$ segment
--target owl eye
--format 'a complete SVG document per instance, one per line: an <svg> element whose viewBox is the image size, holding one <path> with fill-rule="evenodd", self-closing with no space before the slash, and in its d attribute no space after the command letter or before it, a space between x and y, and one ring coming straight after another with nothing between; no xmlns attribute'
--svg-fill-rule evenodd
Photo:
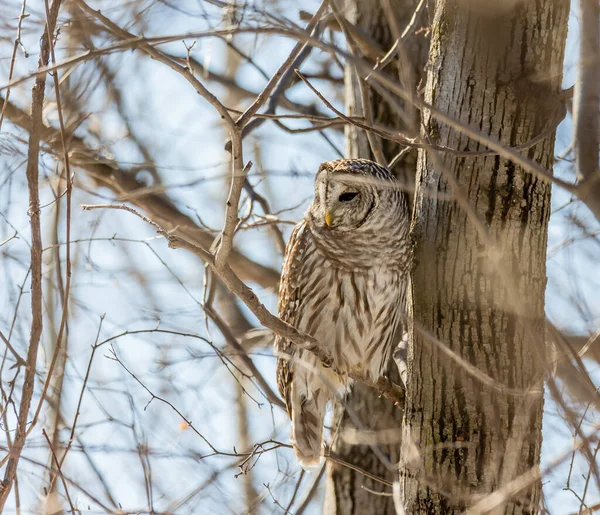
<svg viewBox="0 0 600 515"><path fill-rule="evenodd" d="M344 202L348 202L354 199L358 194L358 192L343 192L339 197L339 201Z"/></svg>

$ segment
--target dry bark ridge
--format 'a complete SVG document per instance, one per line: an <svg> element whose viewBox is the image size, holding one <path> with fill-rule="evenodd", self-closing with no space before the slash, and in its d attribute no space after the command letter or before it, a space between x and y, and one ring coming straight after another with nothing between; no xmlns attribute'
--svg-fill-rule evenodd
<svg viewBox="0 0 600 515"><path fill-rule="evenodd" d="M413 275L412 317L470 363L505 386L527 390L540 386L544 371L544 303L547 226L550 213L550 186L502 157L458 157L420 152L413 224L416 264ZM541 396L515 397L476 382L433 347L423 333L412 328L409 361L408 388L400 470L400 492L406 513L461 513L472 504L485 505L484 497L540 465L542 402ZM492 8L486 13L467 0L438 0L434 9L425 101L463 124L478 120L482 132L512 146L521 144L546 125L554 110L543 102L559 92L569 6L566 0L515 3L510 9ZM485 220L490 236L503 245L494 256L458 204L439 201L423 193L428 188L446 191L448 175L457 183L480 219ZM525 482L501 502L494 513L529 514L538 511L541 488L538 476L533 482ZM449 126L441 124L425 109L423 136L434 142L458 149L474 144ZM528 157L547 169L552 169L554 135L528 151ZM510 298L518 294L527 309L517 311ZM508 281L493 263L498 260L508 266Z"/></svg>

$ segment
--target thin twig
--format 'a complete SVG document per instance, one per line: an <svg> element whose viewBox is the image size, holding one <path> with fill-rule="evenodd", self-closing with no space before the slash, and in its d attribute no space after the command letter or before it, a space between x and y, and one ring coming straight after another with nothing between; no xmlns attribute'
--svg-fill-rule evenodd
<svg viewBox="0 0 600 515"><path fill-rule="evenodd" d="M18 18L17 31L14 43L13 50L11 58L9 71L8 82L10 83L12 79L16 60L16 55L18 48L19 44L21 44L21 31L23 19L27 16L25 14L26 4L26 0L23 0L20 14ZM5 98L6 102L3 104L2 109L0 115L0 131L4 119L7 102L9 101L11 89L10 90L10 86L7 90ZM28 55L25 51L25 57L28 57Z"/></svg>
<svg viewBox="0 0 600 515"><path fill-rule="evenodd" d="M4 334L0 330L0 338L13 355L15 358L18 366L23 366L27 367L27 363L18 353L11 344Z"/></svg>
<svg viewBox="0 0 600 515"><path fill-rule="evenodd" d="M75 509L70 496L65 478L63 474L61 466L53 448L50 440L45 429L43 427L42 433L47 442L55 464L56 464L58 472L61 478L65 492L70 507L70 511L73 515L75 513Z"/></svg>
<svg viewBox="0 0 600 515"><path fill-rule="evenodd" d="M75 437L75 432L78 420L80 415L83 398L90 375L92 365L96 350L99 347L98 342L104 319L104 314L100 319L100 321L96 337L92 350L81 389L74 418L72 424L68 443L63 454L62 454L59 465L62 466L66 459L67 455L71 448Z"/></svg>
<svg viewBox="0 0 600 515"><path fill-rule="evenodd" d="M330 450L326 448L324 455L326 459L332 462L345 467L359 473L364 476L372 480L382 484L391 488L393 487L393 483L374 475L367 471L353 464L347 462L332 454Z"/></svg>
<svg viewBox="0 0 600 515"><path fill-rule="evenodd" d="M308 43L300 40L294 47L286 59L271 78L267 84L252 104L247 109L236 121L236 126L241 128L245 126L254 115L266 101L274 90L283 74L292 67L296 59ZM328 4L328 0L322 0L321 4L307 25L305 31L309 36L310 39L314 39L314 35L319 20L322 16L326 9Z"/></svg>
<svg viewBox="0 0 600 515"><path fill-rule="evenodd" d="M295 515L302 515L317 492L318 488L326 469L325 463L323 463L319 471L316 475L311 485L306 494L295 511Z"/></svg>

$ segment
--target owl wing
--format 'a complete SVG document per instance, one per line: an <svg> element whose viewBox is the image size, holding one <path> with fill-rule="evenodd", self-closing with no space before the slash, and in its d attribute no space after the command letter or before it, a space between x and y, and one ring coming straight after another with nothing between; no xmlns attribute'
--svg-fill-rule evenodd
<svg viewBox="0 0 600 515"><path fill-rule="evenodd" d="M302 268L305 261L305 254L309 241L309 237L305 219L295 226L286 247L279 290L278 310L279 318L293 326L297 323L297 312L299 305L302 275ZM277 380L280 393L285 400L288 411L291 417L291 404L290 397L293 372L289 358L284 356L294 355L295 350L292 342L277 335L275 339L275 351L281 356L278 360L277 373Z"/></svg>

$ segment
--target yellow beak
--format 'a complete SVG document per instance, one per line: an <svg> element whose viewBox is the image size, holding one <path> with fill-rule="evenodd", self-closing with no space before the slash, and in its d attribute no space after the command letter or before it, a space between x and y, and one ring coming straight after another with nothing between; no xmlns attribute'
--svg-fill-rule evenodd
<svg viewBox="0 0 600 515"><path fill-rule="evenodd" d="M328 227L332 227L331 226L333 222L333 217L330 211L326 211L325 214L325 222Z"/></svg>

